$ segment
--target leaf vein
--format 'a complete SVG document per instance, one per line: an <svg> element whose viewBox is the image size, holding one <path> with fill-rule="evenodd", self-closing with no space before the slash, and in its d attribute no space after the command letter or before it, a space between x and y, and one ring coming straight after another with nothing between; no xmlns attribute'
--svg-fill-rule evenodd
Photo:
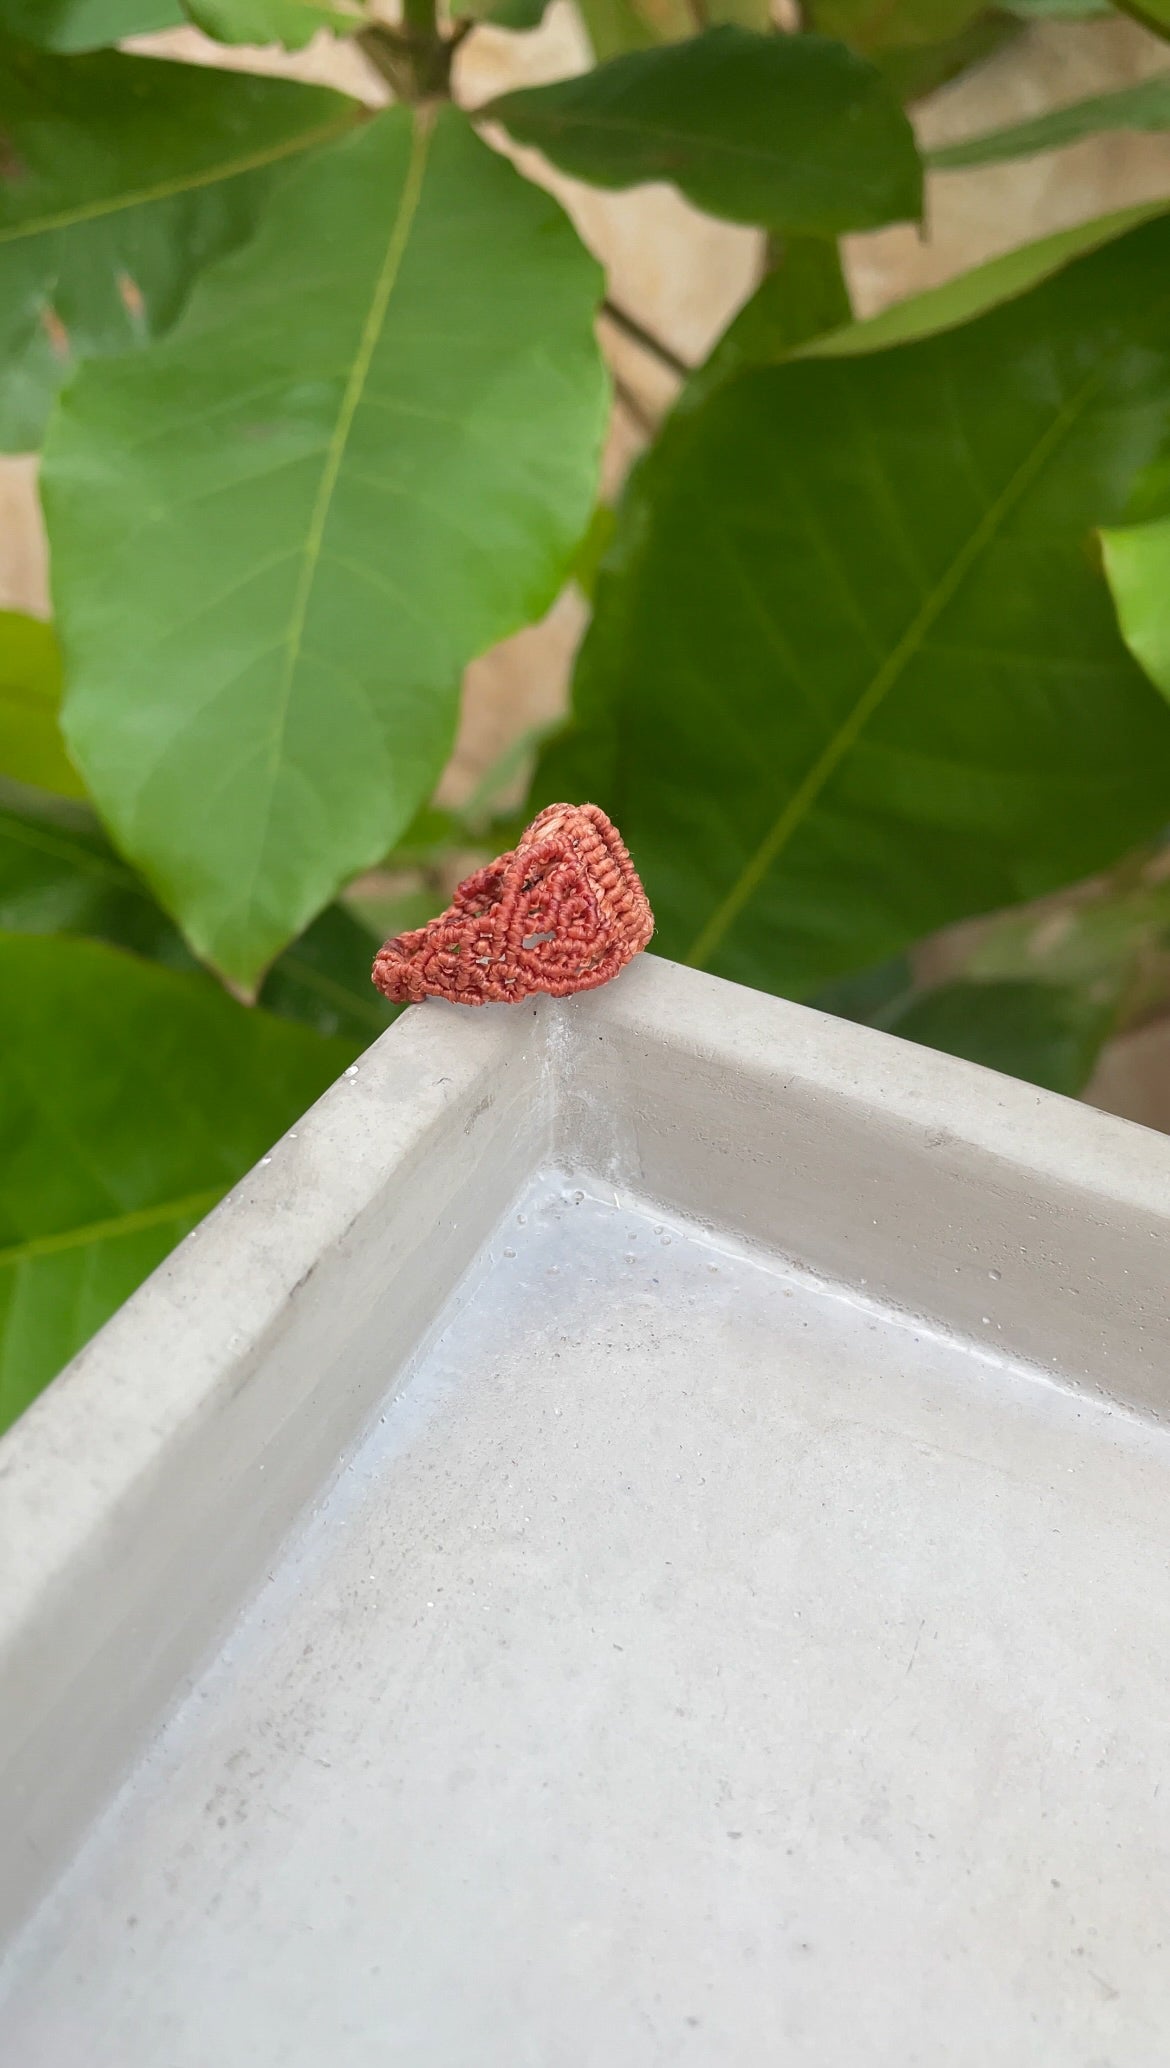
<svg viewBox="0 0 1170 2068"><path fill-rule="evenodd" d="M362 111L354 110L267 148L242 155L238 159L145 187L101 199L0 229L0 245L70 228L80 223L125 212L258 170L341 136L364 118Z"/></svg>
<svg viewBox="0 0 1170 2068"><path fill-rule="evenodd" d="M684 959L691 966L702 966L740 914L766 874L800 828L848 752L887 697L984 550L1050 456L1076 423L1104 375L1098 365L1059 411L1008 480L922 602L914 617L774 820L731 887L695 937Z"/></svg>
<svg viewBox="0 0 1170 2068"><path fill-rule="evenodd" d="M0 1250L0 1268L19 1267L34 1259L105 1241L118 1239L162 1225L168 1221L193 1216L201 1217L224 1196L227 1185L217 1185L191 1194L49 1235L33 1237Z"/></svg>

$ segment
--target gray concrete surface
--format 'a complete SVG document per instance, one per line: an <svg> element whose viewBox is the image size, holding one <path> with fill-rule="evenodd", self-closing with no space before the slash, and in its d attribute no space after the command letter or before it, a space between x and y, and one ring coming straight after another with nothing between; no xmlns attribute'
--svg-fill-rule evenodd
<svg viewBox="0 0 1170 2068"><path fill-rule="evenodd" d="M959 1062L643 957L604 991L557 1008L413 1011L271 1153L0 1444L0 1893L27 1917L0 1962L0 2063L14 2068L689 2068L1161 2068L1170 2021L1170 1570L1170 1144L1160 1137Z"/></svg>
<svg viewBox="0 0 1170 2068"><path fill-rule="evenodd" d="M1170 1437L622 1202L539 1186L500 1227L471 1298L350 1461L17 1951L0 2023L0 2057L14 2068L305 2068L386 2068L639 2068L648 2063L1017 2068L1026 2063L1162 2064L1170 2015L1170 1828L1169 1593Z"/></svg>

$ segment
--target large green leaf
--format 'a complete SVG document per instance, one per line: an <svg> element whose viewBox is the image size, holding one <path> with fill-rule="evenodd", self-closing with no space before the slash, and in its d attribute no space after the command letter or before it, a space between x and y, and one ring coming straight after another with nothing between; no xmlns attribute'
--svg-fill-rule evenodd
<svg viewBox="0 0 1170 2068"><path fill-rule="evenodd" d="M1170 74L1164 74L1120 90L1084 99L1031 119L926 152L926 163L935 170L957 169L1022 158L1062 148L1097 133L1117 130L1158 131L1170 128Z"/></svg>
<svg viewBox="0 0 1170 2068"><path fill-rule="evenodd" d="M9 932L83 935L125 948L179 970L197 967L182 937L131 869L117 856L99 832L42 808L35 811L0 807L0 929ZM380 1033L397 1015L372 988L370 972L374 943L366 929L342 906L328 907L270 969L259 1002L270 1011L327 1033L365 1042Z"/></svg>
<svg viewBox="0 0 1170 2068"><path fill-rule="evenodd" d="M68 758L59 727L61 680L60 656L52 626L19 612L0 611L0 774L67 797L84 797L84 787Z"/></svg>
<svg viewBox="0 0 1170 2068"><path fill-rule="evenodd" d="M358 118L353 103L325 90L108 52L63 59L6 42L0 46L0 120L4 175L0 182L0 446L12 452L38 445L52 397L80 360L88 355L126 352L171 325L199 268L249 237L280 162L342 132Z"/></svg>
<svg viewBox="0 0 1170 2068"><path fill-rule="evenodd" d="M292 50L303 48L322 28L337 34L353 33L362 23L356 6L320 4L320 0L184 0L185 10L193 22L207 34L224 43L263 45L278 43Z"/></svg>
<svg viewBox="0 0 1170 2068"><path fill-rule="evenodd" d="M756 289L715 344L706 361L691 376L680 395L678 408L691 409L731 376L750 367L779 363L810 341L848 325L852 311L836 242L826 239L790 238L772 241L768 269Z"/></svg>
<svg viewBox="0 0 1170 2068"><path fill-rule="evenodd" d="M177 974L93 942L0 935L0 1020L5 1032L0 1067L0 1428L10 1421L168 1252L352 1059L354 1048L235 1004L206 976Z"/></svg>
<svg viewBox="0 0 1170 2068"><path fill-rule="evenodd" d="M560 168L603 187L621 188L648 181L669 180L711 214L785 231L827 236L919 215L921 204L921 171L910 127L891 90L873 67L838 44L816 36L764 36L727 24L680 44L626 54L570 79L505 95L478 112L503 123L516 140L537 146Z"/></svg>
<svg viewBox="0 0 1170 2068"><path fill-rule="evenodd" d="M46 459L46 496L60 628L68 664L65 735L108 824L202 956L245 987L348 878L382 858L433 786L454 736L461 671L472 657L548 608L590 514L608 390L592 327L601 277L555 202L483 145L454 109L433 118L395 109L284 181L253 244L205 277L176 333L139 362L90 364L64 399Z"/></svg>
<svg viewBox="0 0 1170 2068"><path fill-rule="evenodd" d="M1165 319L1170 223L1164 220L1120 240L976 322L915 345L853 359L800 360L736 378L674 424L632 482L577 673L574 728L545 759L540 794L592 795L615 815L647 882L664 951L755 985L800 994L960 917L1035 895L1101 867L1166 821L1170 799L1170 715L1120 643L1090 534L1123 508L1131 479L1156 451L1170 410L1170 336Z"/></svg>
<svg viewBox="0 0 1170 2068"><path fill-rule="evenodd" d="M181 24L184 18L180 0L0 0L0 33L13 35L44 49L64 53L88 51L113 44L127 36L157 32Z"/></svg>

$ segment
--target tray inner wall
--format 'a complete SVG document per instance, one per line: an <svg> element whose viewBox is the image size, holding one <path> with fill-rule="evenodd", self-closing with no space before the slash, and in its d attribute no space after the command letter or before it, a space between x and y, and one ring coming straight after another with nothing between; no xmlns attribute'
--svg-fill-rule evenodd
<svg viewBox="0 0 1170 2068"><path fill-rule="evenodd" d="M713 2068L759 2058L762 2033L796 2063L938 2062L948 2068L1007 2068L1027 2060L1163 2062L1168 1808L1155 1789L1170 1749L1164 1686L1169 1647L1170 1440L1154 1425L948 1340L588 1181L549 1180L503 1220L458 1311L373 1426L10 1959L0 2017L0 2057L33 2068L84 2058L90 2068L383 2068L388 2059L442 2068L637 2068L662 2060Z"/></svg>

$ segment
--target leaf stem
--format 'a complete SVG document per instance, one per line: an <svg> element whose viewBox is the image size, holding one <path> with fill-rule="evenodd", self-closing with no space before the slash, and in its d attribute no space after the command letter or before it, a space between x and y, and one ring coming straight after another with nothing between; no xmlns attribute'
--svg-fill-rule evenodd
<svg viewBox="0 0 1170 2068"><path fill-rule="evenodd" d="M657 433L658 426L655 419L642 403L632 388L619 376L615 375L613 382L615 399L624 409L639 432L649 439L653 439Z"/></svg>
<svg viewBox="0 0 1170 2068"><path fill-rule="evenodd" d="M602 314L632 341L681 380L689 379L695 368L677 354L662 340L643 326L633 315L607 297L602 304Z"/></svg>
<svg viewBox="0 0 1170 2068"><path fill-rule="evenodd" d="M402 24L395 26L378 21L372 22L355 39L368 61L391 88L396 98L415 106L429 100L450 99L450 75L453 56L466 34L476 25L473 18L459 21L448 38L437 25L436 0L404 0Z"/></svg>

